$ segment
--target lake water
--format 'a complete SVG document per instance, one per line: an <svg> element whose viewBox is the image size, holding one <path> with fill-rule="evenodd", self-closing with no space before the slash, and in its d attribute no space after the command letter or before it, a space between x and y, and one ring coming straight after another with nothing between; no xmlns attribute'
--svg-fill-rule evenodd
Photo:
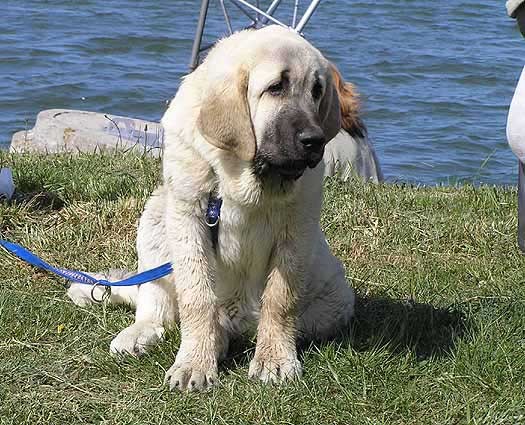
<svg viewBox="0 0 525 425"><path fill-rule="evenodd" d="M506 143L505 128L507 111L517 79L525 62L525 43L512 20L507 18L503 0L460 1L454 0L429 2L421 0L380 1L324 0L305 31L305 35L338 65L346 79L355 83L362 94L365 120L388 180L427 184L452 184L462 181L493 184L511 184L515 182L516 162ZM134 0L52 0L4 0L0 32L0 144L6 147L14 131L32 127L36 115L41 109L56 108L82 109L155 120L160 119L170 98L176 93L180 77L187 71L200 2L185 0L138 1ZM226 30L217 0L212 0L207 40L211 41ZM279 16L285 20L291 10L283 6Z"/></svg>

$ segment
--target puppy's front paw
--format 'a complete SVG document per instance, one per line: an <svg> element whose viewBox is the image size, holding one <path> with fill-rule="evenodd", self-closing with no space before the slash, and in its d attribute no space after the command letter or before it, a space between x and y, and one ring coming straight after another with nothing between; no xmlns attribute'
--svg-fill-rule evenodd
<svg viewBox="0 0 525 425"><path fill-rule="evenodd" d="M169 383L170 390L180 390L197 391L208 390L218 383L218 370L217 366L205 367L195 367L190 361L181 363L176 361L165 374L164 384Z"/></svg>
<svg viewBox="0 0 525 425"><path fill-rule="evenodd" d="M121 331L112 341L110 345L110 352L114 354L128 354L138 356L144 354L151 346L155 345L163 339L164 333L164 329L162 326L152 323L136 323Z"/></svg>
<svg viewBox="0 0 525 425"><path fill-rule="evenodd" d="M257 353L257 350L255 356L250 363L249 370L249 377L253 379L259 379L265 383L278 383L295 379L299 379L302 375L302 367L295 352L291 352L284 355L277 355L270 353Z"/></svg>

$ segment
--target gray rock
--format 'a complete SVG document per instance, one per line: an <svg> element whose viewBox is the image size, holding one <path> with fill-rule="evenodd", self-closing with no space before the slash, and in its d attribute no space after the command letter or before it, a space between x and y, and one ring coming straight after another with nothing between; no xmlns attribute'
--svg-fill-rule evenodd
<svg viewBox="0 0 525 425"><path fill-rule="evenodd" d="M163 142L163 129L161 124L144 120L86 111L56 109L42 111L38 114L35 126L32 130L16 132L13 136L9 151L16 152L44 152L49 153L72 152L94 152L100 150L136 150L157 156L161 153Z"/></svg>

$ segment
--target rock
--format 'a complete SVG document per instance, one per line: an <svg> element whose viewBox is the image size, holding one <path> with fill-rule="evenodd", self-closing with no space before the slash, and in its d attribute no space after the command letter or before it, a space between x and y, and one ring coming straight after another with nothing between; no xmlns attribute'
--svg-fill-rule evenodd
<svg viewBox="0 0 525 425"><path fill-rule="evenodd" d="M13 136L10 148L10 152L44 152L49 153L72 152L85 152L90 153L100 150L118 149L123 150L136 150L156 156L160 155L163 144L163 129L160 123L125 117L86 111L55 109L41 111L38 115L35 126L32 130L16 132Z"/></svg>

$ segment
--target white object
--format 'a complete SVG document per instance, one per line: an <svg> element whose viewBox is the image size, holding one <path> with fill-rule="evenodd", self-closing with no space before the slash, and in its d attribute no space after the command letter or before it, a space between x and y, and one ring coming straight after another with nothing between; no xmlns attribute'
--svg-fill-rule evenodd
<svg viewBox="0 0 525 425"><path fill-rule="evenodd" d="M521 162L525 162L525 67L524 67L513 97L509 111L507 123L507 140L512 150Z"/></svg>
<svg viewBox="0 0 525 425"><path fill-rule="evenodd" d="M384 180L376 154L373 146L366 135L364 137L354 136L350 136L345 130L341 130L326 146L323 159L325 164L325 176L333 176L339 173L341 180L346 181L352 174L356 174L368 182L378 183Z"/></svg>
<svg viewBox="0 0 525 425"><path fill-rule="evenodd" d="M0 171L0 199L4 198L9 199L13 196L15 189L11 170L8 168L2 168Z"/></svg>

